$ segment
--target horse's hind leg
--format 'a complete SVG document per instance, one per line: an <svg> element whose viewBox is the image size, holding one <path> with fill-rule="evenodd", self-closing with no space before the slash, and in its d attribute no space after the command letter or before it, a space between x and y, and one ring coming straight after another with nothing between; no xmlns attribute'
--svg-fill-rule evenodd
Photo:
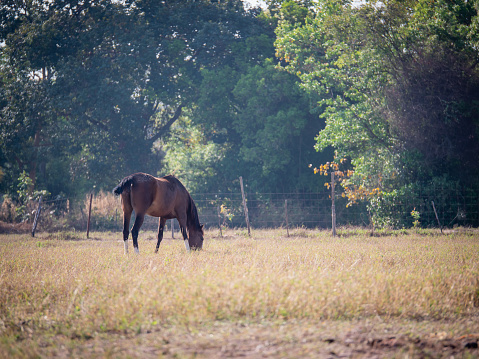
<svg viewBox="0 0 479 359"><path fill-rule="evenodd" d="M131 206L125 205L123 207L123 234L124 246L125 254L128 254L128 244L129 228L132 211Z"/></svg>
<svg viewBox="0 0 479 359"><path fill-rule="evenodd" d="M162 241L164 228L166 221L166 219L160 217L159 220L158 235L158 239L155 251L155 253L157 253L161 242Z"/></svg>
<svg viewBox="0 0 479 359"><path fill-rule="evenodd" d="M138 241L139 230L143 223L145 215L137 213L136 216L135 222L131 232L132 234L133 244L135 252L135 253L139 254Z"/></svg>

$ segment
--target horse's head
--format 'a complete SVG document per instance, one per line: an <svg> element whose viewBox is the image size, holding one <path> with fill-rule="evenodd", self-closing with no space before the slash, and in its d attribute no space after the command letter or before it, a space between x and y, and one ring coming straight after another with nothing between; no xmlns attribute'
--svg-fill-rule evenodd
<svg viewBox="0 0 479 359"><path fill-rule="evenodd" d="M204 238L203 225L198 226L200 227L195 228L195 230L190 230L189 235L189 245L192 250L201 250L202 248Z"/></svg>

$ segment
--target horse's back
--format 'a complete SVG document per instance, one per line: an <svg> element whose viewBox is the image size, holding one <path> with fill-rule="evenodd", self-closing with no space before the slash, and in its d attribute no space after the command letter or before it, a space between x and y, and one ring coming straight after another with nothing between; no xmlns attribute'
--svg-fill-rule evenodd
<svg viewBox="0 0 479 359"><path fill-rule="evenodd" d="M161 178L156 178L156 186L154 198L147 212L147 214L157 217L163 217L168 219L173 218L177 218L178 214L182 211L182 204L184 200L186 190L180 182L173 176L169 175Z"/></svg>
<svg viewBox="0 0 479 359"><path fill-rule="evenodd" d="M137 213L147 214L156 217L173 218L177 218L178 214L186 210L189 197L187 190L177 178L171 175L159 178L153 176L145 173L136 173L124 178L114 191L116 193L120 192L125 207L129 207Z"/></svg>

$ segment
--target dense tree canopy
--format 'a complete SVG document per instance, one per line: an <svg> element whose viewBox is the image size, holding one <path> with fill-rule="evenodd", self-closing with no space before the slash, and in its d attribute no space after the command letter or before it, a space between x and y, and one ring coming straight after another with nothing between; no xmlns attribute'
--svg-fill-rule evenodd
<svg viewBox="0 0 479 359"><path fill-rule="evenodd" d="M110 189L122 176L139 171L162 175L173 172L194 192L224 191L236 188L238 176L243 176L251 190L261 192L318 191L326 180L316 177L308 166L345 158L353 174L344 187L389 192L413 182L427 183L442 176L477 188L479 169L479 36L478 1L402 0L353 2L346 0L305 0L267 1L267 9L245 9L242 1L64 0L5 0L0 11L0 192L15 194L20 175L26 170L35 189L46 189L54 195L80 196L94 188Z"/></svg>
<svg viewBox="0 0 479 359"><path fill-rule="evenodd" d="M240 0L221 3L206 1L188 2L180 1L136 1L116 2L102 0L98 1L11 1L1 10L1 37L5 44L2 50L2 145L7 167L17 167L12 173L28 169L33 178L51 187L50 179L57 181L45 167L53 166L66 174L85 190L95 184L112 185L121 176L133 171L157 172L161 167L160 158L151 153L153 143L168 132L169 128L181 116L183 108L194 106L202 80L201 72L210 68L220 68L236 61L232 53L253 34L260 32L262 24L255 19L255 10L245 11ZM43 166L44 177L35 172Z"/></svg>
<svg viewBox="0 0 479 359"><path fill-rule="evenodd" d="M477 44L478 38L477 1L390 1L353 4L349 1L326 0L316 3L311 17L302 26L284 20L277 28L277 55L286 61L285 69L299 77L305 90L320 95L319 105L327 125L317 136L318 151L333 145L339 158L350 158L355 168L355 174L348 185L389 190L413 181L426 181L442 175L476 186L479 167L479 77Z"/></svg>

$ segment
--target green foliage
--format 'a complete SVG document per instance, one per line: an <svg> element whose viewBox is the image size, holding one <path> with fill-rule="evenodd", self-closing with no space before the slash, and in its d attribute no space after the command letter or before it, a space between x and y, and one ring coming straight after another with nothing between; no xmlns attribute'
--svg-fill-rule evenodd
<svg viewBox="0 0 479 359"><path fill-rule="evenodd" d="M414 208L411 212L411 216L412 216L414 220L413 222L413 226L415 229L419 228L420 224L420 220L419 222L420 216L420 212L418 211Z"/></svg>
<svg viewBox="0 0 479 359"><path fill-rule="evenodd" d="M278 171L292 162L294 144L306 125L309 107L306 97L301 94L293 78L286 73L277 71L271 62L267 62L265 66L256 66L252 68L244 75L240 79L232 92L238 105L241 109L232 126L241 137L240 155L244 161L262 165L260 174L267 176L272 172Z"/></svg>
<svg viewBox="0 0 479 359"><path fill-rule="evenodd" d="M243 71L226 68L216 71L203 71L203 83L201 97L193 118L203 121L206 133L214 142L225 145L224 160L218 164L218 172L223 175L222 182L217 185L213 178L211 188L227 188L242 175L250 186L250 190L263 192L292 191L305 188L316 190L322 187L322 183L318 184L311 172L307 171L307 165L322 156L313 153L313 134L322 127L322 123L315 115L311 114L310 96L301 90L295 77L277 68L272 59L267 59L263 62L250 67L243 65Z"/></svg>
<svg viewBox="0 0 479 359"><path fill-rule="evenodd" d="M442 225L448 227L455 225L462 225L467 217L473 219L475 208L467 207L465 198L475 198L477 194L461 187L458 181L450 178L446 176L436 177L427 182L416 182L408 184L387 192L381 192L380 194L369 199L367 207L371 217L372 224L377 228L408 228L412 226L417 229L419 226L424 227L437 227L438 225L432 206L433 201Z"/></svg>
<svg viewBox="0 0 479 359"><path fill-rule="evenodd" d="M387 1L380 4L369 2L352 5L349 1L324 0L316 3L314 14L301 25L286 20L280 21L277 30L276 51L287 71L298 76L304 89L319 96L318 106L326 124L316 138L316 149L320 151L333 146L339 158L349 158L354 167L354 175L342 184L368 191L377 188L385 195L412 183L425 183L444 174L468 186L478 186L477 177L479 170L479 125L477 121L479 100L479 76L476 46L478 37L477 3L462 1ZM381 213L382 198L371 198L371 207Z"/></svg>
<svg viewBox="0 0 479 359"><path fill-rule="evenodd" d="M234 211L226 206L227 205L222 204L220 207L220 216L224 217L223 218L223 220L221 224L223 227L227 226L227 223L232 221L235 216Z"/></svg>
<svg viewBox="0 0 479 359"><path fill-rule="evenodd" d="M235 54L246 48L260 62L264 47L272 48L272 40L266 41L261 20L257 19L255 11L246 12L241 1L234 0L219 3L207 1L188 2L180 1L156 2L113 2L109 0L81 3L75 1L29 2L25 3L9 2L0 10L0 41L5 44L0 49L0 110L1 166L7 170L9 179L15 179L24 169L30 173L35 186L46 185L54 193L63 192L70 196L79 198L94 186L98 188L110 188L122 177L129 173L139 171L155 173L162 167L161 158L151 151L155 141L166 136L173 123L181 117L183 108L194 108L202 81L201 71L232 66L237 60ZM5 180L0 185L2 191L14 191Z"/></svg>
<svg viewBox="0 0 479 359"><path fill-rule="evenodd" d="M382 229L385 228L389 229L400 228L404 228L401 224L400 218L402 209L399 209L395 204L399 202L400 198L396 189L390 192L384 193L380 196L375 196L369 199L367 207L370 217L370 221L373 228L378 228Z"/></svg>
<svg viewBox="0 0 479 359"><path fill-rule="evenodd" d="M27 221L31 218L32 214L30 210L33 206L32 202L34 201L37 202L40 197L45 197L51 194L45 190L33 190L33 181L24 170L20 175L19 180L17 193L18 197L18 205L15 210L17 215L16 219L22 222Z"/></svg>
<svg viewBox="0 0 479 359"><path fill-rule="evenodd" d="M321 191L325 180L314 177L307 164L327 163L334 156L348 159L349 177L341 182L347 193L368 199L372 219L381 226L403 227L404 219L390 213L389 207L414 185L430 184L447 174L448 181L472 188L479 188L479 77L477 49L479 45L478 2L466 0L357 2L346 0L270 0L264 13L257 9L246 11L241 1L106 1L54 1L6 2L0 11L0 166L3 175L0 181L0 192L15 195L17 178L33 191L43 188L56 195L61 193L78 200L94 187L109 190L125 175L139 171L161 174L175 172L193 192L224 191L238 187L237 178L243 176L250 192ZM430 223L422 216L421 226Z"/></svg>
<svg viewBox="0 0 479 359"><path fill-rule="evenodd" d="M226 147L205 138L201 127L193 124L189 118L185 117L173 125L167 141L163 144L158 144L157 150L163 152L164 156L163 160L165 165L159 175L165 175L171 173L175 174L190 191L195 192L203 192L210 189L208 186L208 181L214 181L215 177L220 176L216 164L223 160L227 149Z"/></svg>

